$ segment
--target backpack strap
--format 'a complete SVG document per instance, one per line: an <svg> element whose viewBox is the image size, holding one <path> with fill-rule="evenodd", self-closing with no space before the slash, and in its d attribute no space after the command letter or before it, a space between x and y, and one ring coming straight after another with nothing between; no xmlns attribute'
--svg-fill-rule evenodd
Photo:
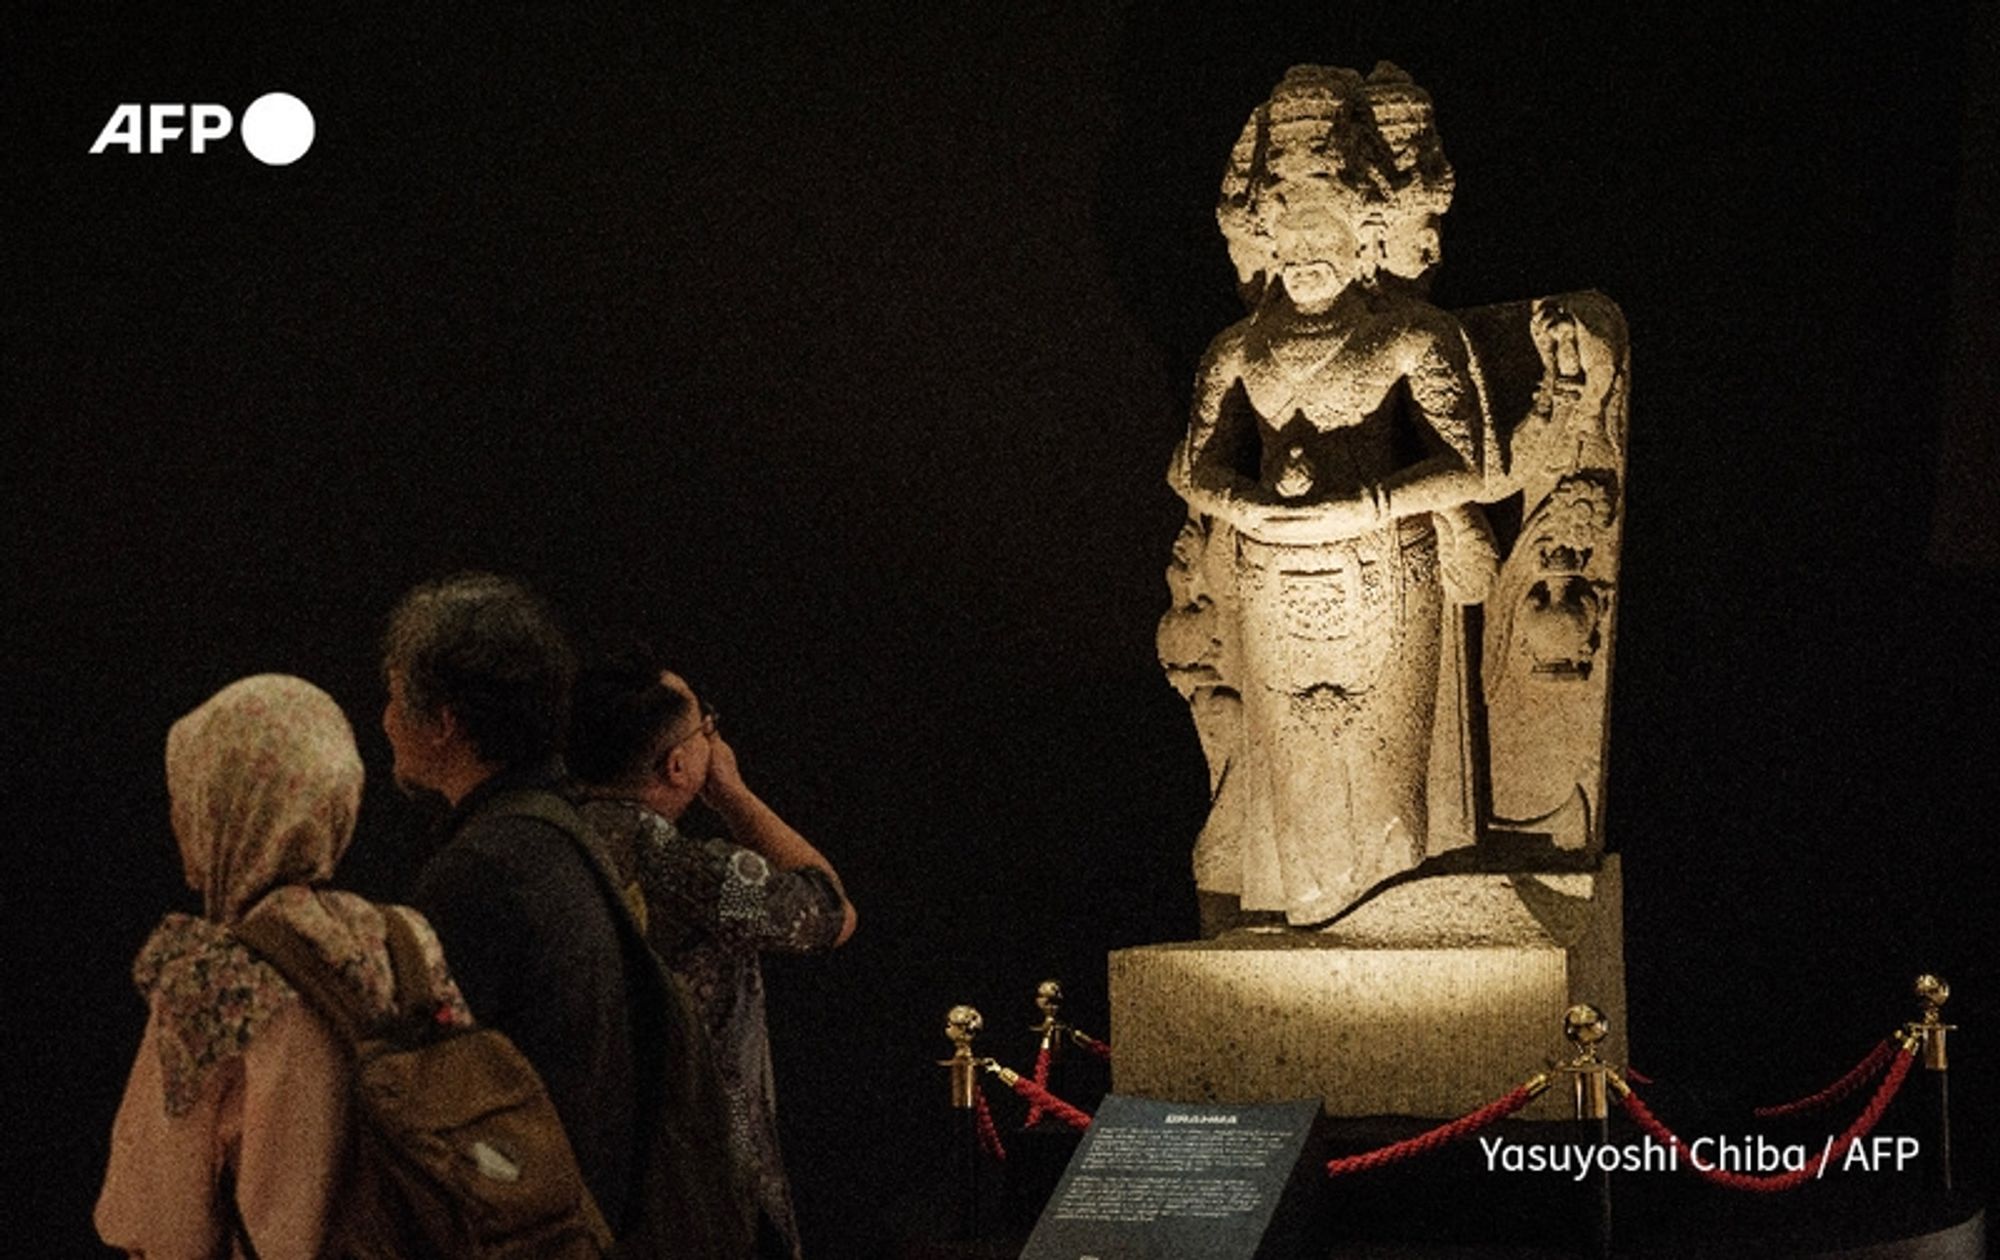
<svg viewBox="0 0 2000 1260"><path fill-rule="evenodd" d="M376 1023L357 995L308 942L283 920L272 916L241 922L230 928L231 935L248 950L279 973L307 1005L326 1019L352 1055ZM409 987L424 969L420 944L405 916L391 907L380 907L385 919L391 964L399 991ZM226 1208L230 1234L247 1260L260 1260L237 1201L234 1175L225 1165L217 1192Z"/></svg>
<svg viewBox="0 0 2000 1260"><path fill-rule="evenodd" d="M592 830L570 802L556 792L545 789L518 789L497 793L479 811L480 815L526 817L541 821L564 835L590 868L600 890L614 906L613 915L628 952L636 945L637 956L650 961L666 976L663 964L658 964L646 935L643 896L622 882Z"/></svg>
<svg viewBox="0 0 2000 1260"><path fill-rule="evenodd" d="M604 886L612 891L616 900L622 903L624 898L618 875L612 868L589 826L571 803L552 789L516 789L497 793L478 811L482 815L533 818L561 832L584 857Z"/></svg>
<svg viewBox="0 0 2000 1260"><path fill-rule="evenodd" d="M272 917L247 920L231 926L231 933L254 954L275 969L315 1011L322 1015L351 1051L370 1038L383 1022L354 990L305 938L281 919ZM398 1011L406 1012L422 1002L424 963L421 947L409 922L396 907L380 906L387 929L387 940Z"/></svg>
<svg viewBox="0 0 2000 1260"><path fill-rule="evenodd" d="M719 1158L728 1166L729 1120L710 1046L684 987L649 944L618 876L589 826L570 802L552 789L515 789L495 793L474 816L532 817L561 833L590 868L620 936L626 964L645 978L653 1009L648 1034L656 1079L642 1081L641 1109L646 1116L641 1160L633 1188L635 1219L619 1241L621 1257L677 1256L689 1260L732 1260L750 1253L755 1214L748 1186L738 1185L722 1199L714 1197L712 1181L699 1172ZM667 1071L671 1065L689 1065L685 1076Z"/></svg>
<svg viewBox="0 0 2000 1260"><path fill-rule="evenodd" d="M382 904L379 908L385 919L387 948L392 971L393 1007L405 1016L422 1016L430 1004L429 966L409 912L400 907Z"/></svg>

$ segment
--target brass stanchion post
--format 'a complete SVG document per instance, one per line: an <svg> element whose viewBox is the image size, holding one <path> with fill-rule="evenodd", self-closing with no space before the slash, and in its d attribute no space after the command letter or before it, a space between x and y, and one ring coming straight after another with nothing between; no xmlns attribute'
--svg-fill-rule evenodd
<svg viewBox="0 0 2000 1260"><path fill-rule="evenodd" d="M1023 1126L1014 1137L1006 1169L1006 1222L1009 1229L1024 1234L1032 1230L1078 1148L1081 1136L1053 1111L1031 1102ZM1076 1079L1076 1055L1070 1043L1074 1029L1063 1019L1064 991L1060 980L1051 978L1038 983L1033 997L1040 1019L1027 1029L1039 1038L1033 1078L1056 1098L1070 1099Z"/></svg>
<svg viewBox="0 0 2000 1260"><path fill-rule="evenodd" d="M954 1115L953 1132L954 1160L958 1165L959 1196L957 1234L960 1239L976 1238L979 1222L980 1146L977 1117L979 1060L973 1055L973 1038L983 1029L983 1017L970 1005L956 1005L947 1012L945 1034L954 1047L951 1057L937 1062L948 1069L950 1102Z"/></svg>
<svg viewBox="0 0 2000 1260"><path fill-rule="evenodd" d="M1601 1150L1609 1145L1609 1067L1599 1058L1597 1048L1609 1033L1608 1019L1595 1007L1584 1002L1569 1007L1564 1016L1563 1031L1573 1048L1572 1058L1556 1067L1556 1072L1569 1078L1575 1119L1580 1130ZM1593 1204L1590 1254L1603 1258L1611 1254L1612 1210L1610 1175L1601 1160L1592 1175Z"/></svg>
<svg viewBox="0 0 2000 1260"><path fill-rule="evenodd" d="M1564 1015L1564 1034L1574 1048L1573 1058L1556 1069L1571 1078L1575 1118L1579 1120L1600 1121L1609 1118L1607 1066L1599 1059L1596 1047L1609 1033L1608 1019L1596 1008L1586 1003L1579 1003L1569 1008Z"/></svg>
<svg viewBox="0 0 2000 1260"><path fill-rule="evenodd" d="M1045 1087L1059 1096L1066 1096L1063 1068L1070 1027L1061 1020L1060 1014L1064 996L1061 983L1054 979L1046 979L1037 986L1035 1002L1042 1016L1041 1021L1028 1029L1040 1037L1040 1049L1048 1054L1049 1077Z"/></svg>
<svg viewBox="0 0 2000 1260"><path fill-rule="evenodd" d="M1064 996L1060 980L1046 979L1037 986L1035 1003L1042 1016L1042 1020L1028 1030L1040 1034L1043 1046L1050 1050L1052 1064L1060 1055L1069 1030L1059 1017Z"/></svg>
<svg viewBox="0 0 2000 1260"><path fill-rule="evenodd" d="M1939 976L1927 973L1918 976L1914 983L1915 994L1924 1007L1920 1017L1906 1025L1906 1033L1916 1041L1926 1075L1933 1083L1936 1100L1932 1166L1939 1189L1948 1195L1954 1188L1951 1149L1951 1130L1949 1106L1947 1035L1955 1026L1943 1023L1940 1010L1950 996L1950 986Z"/></svg>

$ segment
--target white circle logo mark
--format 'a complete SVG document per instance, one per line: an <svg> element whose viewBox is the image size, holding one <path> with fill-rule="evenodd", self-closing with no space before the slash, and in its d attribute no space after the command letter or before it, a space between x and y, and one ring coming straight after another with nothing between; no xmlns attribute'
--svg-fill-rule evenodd
<svg viewBox="0 0 2000 1260"><path fill-rule="evenodd" d="M240 121L240 138L250 154L267 165L284 166L293 163L307 152L315 139L315 123L311 110L298 98L285 92L272 92L259 97L245 109Z"/></svg>

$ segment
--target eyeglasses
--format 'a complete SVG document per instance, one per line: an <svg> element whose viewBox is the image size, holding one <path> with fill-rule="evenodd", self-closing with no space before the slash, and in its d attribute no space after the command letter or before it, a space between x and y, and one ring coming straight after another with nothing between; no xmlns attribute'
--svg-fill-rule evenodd
<svg viewBox="0 0 2000 1260"><path fill-rule="evenodd" d="M698 701L699 722L697 726L670 744L668 748L675 748L698 736L711 736L715 733L719 719L719 712L705 701Z"/></svg>

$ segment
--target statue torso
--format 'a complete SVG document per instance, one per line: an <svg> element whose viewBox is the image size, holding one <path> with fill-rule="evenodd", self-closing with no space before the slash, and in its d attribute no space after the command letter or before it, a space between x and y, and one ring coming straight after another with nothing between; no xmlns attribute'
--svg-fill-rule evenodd
<svg viewBox="0 0 2000 1260"><path fill-rule="evenodd" d="M1363 324L1317 328L1253 322L1244 341L1240 376L1255 411L1271 428L1280 428L1301 414L1314 429L1323 432L1356 424L1379 407L1398 375L1392 354L1388 353L1381 321L1371 320Z"/></svg>
<svg viewBox="0 0 2000 1260"><path fill-rule="evenodd" d="M1382 312L1364 310L1343 319L1263 314L1250 320L1241 344L1237 374L1257 421L1263 444L1262 481L1273 485L1289 448L1303 446L1314 467L1316 485L1336 493L1352 492L1384 477L1397 466L1391 404L1412 355L1412 347L1425 334L1398 309Z"/></svg>

